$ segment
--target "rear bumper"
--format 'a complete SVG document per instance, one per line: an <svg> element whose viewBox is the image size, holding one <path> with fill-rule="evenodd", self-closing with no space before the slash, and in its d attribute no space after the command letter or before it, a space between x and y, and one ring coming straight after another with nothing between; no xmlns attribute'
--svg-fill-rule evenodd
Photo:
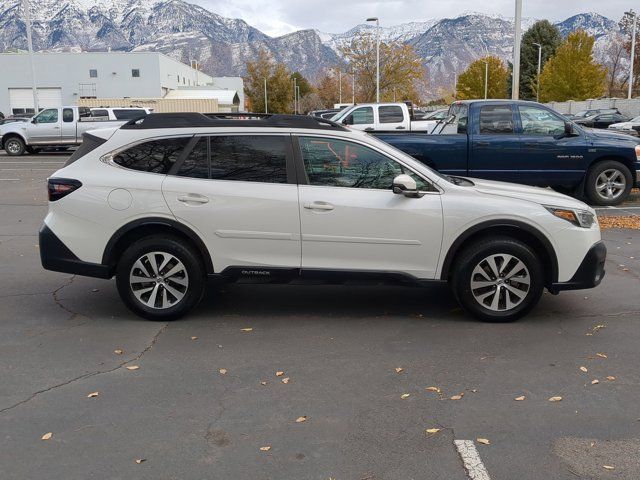
<svg viewBox="0 0 640 480"><path fill-rule="evenodd" d="M42 266L47 270L53 271L107 279L113 277L107 265L85 262L79 259L53 232L47 225L43 225L39 232L39 247Z"/></svg>
<svg viewBox="0 0 640 480"><path fill-rule="evenodd" d="M564 290L574 290L594 288L600 284L605 274L604 266L606 257L607 250L604 243L601 241L592 246L587 253L573 277L567 282L559 282L553 283L549 289L550 292L555 294Z"/></svg>

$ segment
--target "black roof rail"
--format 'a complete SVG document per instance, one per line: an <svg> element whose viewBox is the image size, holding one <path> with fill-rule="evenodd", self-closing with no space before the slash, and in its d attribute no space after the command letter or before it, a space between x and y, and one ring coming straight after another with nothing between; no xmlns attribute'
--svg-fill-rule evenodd
<svg viewBox="0 0 640 480"><path fill-rule="evenodd" d="M303 115L266 114L246 113L214 113L206 114L191 112L182 113L153 113L141 118L132 120L123 125L121 129L150 129L173 128L202 127L264 127L315 129L349 131L345 126L327 119Z"/></svg>

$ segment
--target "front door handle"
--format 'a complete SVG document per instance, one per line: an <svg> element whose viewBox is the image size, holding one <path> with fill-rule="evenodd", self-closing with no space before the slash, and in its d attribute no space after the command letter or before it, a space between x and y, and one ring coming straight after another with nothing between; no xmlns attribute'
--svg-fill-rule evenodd
<svg viewBox="0 0 640 480"><path fill-rule="evenodd" d="M184 203L195 203L204 204L209 202L209 198L205 196L199 194L195 194L191 193L192 194L181 194L177 196L177 201Z"/></svg>
<svg viewBox="0 0 640 480"><path fill-rule="evenodd" d="M374 131L374 128L372 127L368 127L363 130L368 132L370 131Z"/></svg>
<svg viewBox="0 0 640 480"><path fill-rule="evenodd" d="M324 202L314 202L312 203L306 203L303 205L305 209L317 210L330 211L334 209L334 205Z"/></svg>
<svg viewBox="0 0 640 480"><path fill-rule="evenodd" d="M407 129L403 126L399 126L395 128L398 130L403 130Z"/></svg>
<svg viewBox="0 0 640 480"><path fill-rule="evenodd" d="M488 146L491 144L487 141L476 141L475 144L477 146Z"/></svg>

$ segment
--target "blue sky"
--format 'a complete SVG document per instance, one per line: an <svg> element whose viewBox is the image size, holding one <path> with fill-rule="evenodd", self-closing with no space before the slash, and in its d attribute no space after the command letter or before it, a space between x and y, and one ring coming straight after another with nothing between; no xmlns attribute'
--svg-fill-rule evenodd
<svg viewBox="0 0 640 480"><path fill-rule="evenodd" d="M478 11L489 14L497 14L507 17L514 17L515 0L488 0L481 2L472 0L323 0L190 0L216 13L229 17L240 18L270 35L279 35L303 28L315 28L325 32L336 33L342 32L363 21L368 16L379 16L382 23L389 26L408 22L439 18L453 17L465 12ZM528 17L561 20L575 14L593 11L617 20L633 6L640 7L636 1L625 0L523 0L523 15Z"/></svg>

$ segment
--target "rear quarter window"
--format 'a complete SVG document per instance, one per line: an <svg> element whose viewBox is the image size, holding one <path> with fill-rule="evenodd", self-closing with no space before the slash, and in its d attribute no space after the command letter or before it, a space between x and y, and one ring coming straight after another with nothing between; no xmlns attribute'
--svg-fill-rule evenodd
<svg viewBox="0 0 640 480"><path fill-rule="evenodd" d="M113 162L121 167L133 170L151 173L167 174L178 159L191 138L192 137L178 137L174 138L168 138L149 141L135 145L117 153L113 157Z"/></svg>

